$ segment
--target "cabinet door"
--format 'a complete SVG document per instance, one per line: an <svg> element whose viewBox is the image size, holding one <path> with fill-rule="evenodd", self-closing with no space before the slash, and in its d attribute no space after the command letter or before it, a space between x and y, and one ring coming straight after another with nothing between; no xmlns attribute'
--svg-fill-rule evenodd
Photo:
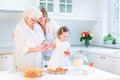
<svg viewBox="0 0 120 80"><path fill-rule="evenodd" d="M93 62L95 65L95 67L106 71L113 72L114 71L113 68L114 68L117 61L115 58L112 58L101 55L98 55L93 53L89 53L88 56L89 60L88 58L89 62Z"/></svg>
<svg viewBox="0 0 120 80"><path fill-rule="evenodd" d="M114 58L102 55L98 55L93 53L85 53L84 51L84 55L88 60L88 65L89 63L89 62L93 62L95 65L95 67L103 70L117 74L119 74L120 76L120 67L119 69L120 65L120 59L116 58Z"/></svg>
<svg viewBox="0 0 120 80"><path fill-rule="evenodd" d="M101 70L106 70L106 69L108 65L107 66L108 63L105 56L94 54L96 53L84 53L84 55L87 59L88 60L88 64L91 62L93 62L96 68L103 69Z"/></svg>
<svg viewBox="0 0 120 80"><path fill-rule="evenodd" d="M12 55L6 55L4 56L5 60L5 70L11 71L14 70L13 57Z"/></svg>
<svg viewBox="0 0 120 80"><path fill-rule="evenodd" d="M106 64L105 57L100 55L95 54L91 54L90 56L90 60L94 62L95 67L101 69L105 70L106 66Z"/></svg>
<svg viewBox="0 0 120 80"><path fill-rule="evenodd" d="M0 69L1 71L5 71L8 70L9 71L14 70L13 60L13 56L11 55L3 55L1 56L0 57Z"/></svg>
<svg viewBox="0 0 120 80"><path fill-rule="evenodd" d="M0 55L0 71L4 70L5 68L5 63L4 56L2 55Z"/></svg>
<svg viewBox="0 0 120 80"><path fill-rule="evenodd" d="M120 75L120 59L114 58L114 60L113 58L110 66L114 66L110 69L110 71L119 75Z"/></svg>
<svg viewBox="0 0 120 80"><path fill-rule="evenodd" d="M108 71L113 73L118 74L120 75L120 67L119 69L120 65L120 59L116 58L109 57L105 56L101 56L100 59L101 60L97 63L100 65L97 65L97 67L103 70Z"/></svg>

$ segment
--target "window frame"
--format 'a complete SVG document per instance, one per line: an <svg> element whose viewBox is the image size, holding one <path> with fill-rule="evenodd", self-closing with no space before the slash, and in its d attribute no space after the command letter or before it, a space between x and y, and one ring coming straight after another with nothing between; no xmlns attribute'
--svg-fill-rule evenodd
<svg viewBox="0 0 120 80"><path fill-rule="evenodd" d="M66 12L68 11L62 12L60 12L60 0L53 0L53 12L49 12L47 9L47 5L46 7L46 11L47 10L49 14L58 14L65 15L63 14L72 15L73 13L73 0L72 1L72 5L71 3L72 8L71 13ZM47 4L48 6L48 0L43 0L45 1L39 1L39 3L38 7L40 7L40 2L43 2ZM65 3L63 4L67 4L69 3ZM68 0L64 0L66 1ZM67 7L66 6L66 8L67 8Z"/></svg>

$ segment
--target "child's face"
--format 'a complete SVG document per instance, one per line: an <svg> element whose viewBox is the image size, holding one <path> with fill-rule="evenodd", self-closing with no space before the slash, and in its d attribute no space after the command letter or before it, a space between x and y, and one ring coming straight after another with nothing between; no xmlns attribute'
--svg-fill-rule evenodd
<svg viewBox="0 0 120 80"><path fill-rule="evenodd" d="M60 40L64 42L67 41L68 41L69 37L69 32L64 32L60 35L59 36Z"/></svg>

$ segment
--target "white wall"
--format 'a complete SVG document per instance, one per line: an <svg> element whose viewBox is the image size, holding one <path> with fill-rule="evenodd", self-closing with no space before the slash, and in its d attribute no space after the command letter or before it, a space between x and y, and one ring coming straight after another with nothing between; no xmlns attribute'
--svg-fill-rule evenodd
<svg viewBox="0 0 120 80"><path fill-rule="evenodd" d="M14 28L15 27L22 17L21 18L22 14L20 13L12 13L0 12L0 46L5 47L9 47L13 46L13 35L12 37Z"/></svg>
<svg viewBox="0 0 120 80"><path fill-rule="evenodd" d="M80 36L81 32L86 31L92 31L92 30L96 24L96 21L91 21L87 20L89 21L85 20L86 21L82 20L84 21L80 20L74 20L70 19L72 20L68 19L70 20L64 19L65 20L56 19L56 20L60 25L61 26L67 26L70 30L71 34L70 37L70 41L71 45L80 45Z"/></svg>
<svg viewBox="0 0 120 80"><path fill-rule="evenodd" d="M100 6L99 11L99 19L96 25L94 26L93 31L95 34L95 44L98 45L99 44L103 44L103 40L104 36L109 34L110 33L111 33L110 29L111 29L112 26L113 28L113 19L112 21L113 17L113 14L110 12L113 12L112 8L111 3L112 0L100 0L100 4L99 2Z"/></svg>
<svg viewBox="0 0 120 80"><path fill-rule="evenodd" d="M110 23L109 25L110 13L109 15L110 9L109 0L91 0L93 1L85 0L79 0L78 2L81 2L80 5L77 3L76 5L82 6L80 7L80 11L79 8L78 8L73 11L75 11L74 14L81 19L75 19L73 18L69 19L65 19L65 18L63 15L60 19L53 18L61 25L59 26L65 25L69 27L71 31L70 41L72 45L78 45L80 44L79 40L80 36L80 33L83 31L90 31L94 33L95 35L94 40L95 44L102 44L103 42L103 36L108 33L109 33L109 32L108 28L109 30ZM22 16L22 13L10 13L0 12L0 46L13 46L13 42L12 37L13 30L17 23L21 20ZM84 4L86 5L81 5ZM79 10L79 12L77 11ZM63 17L63 20L62 18ZM97 20L94 20L95 19Z"/></svg>
<svg viewBox="0 0 120 80"><path fill-rule="evenodd" d="M23 15L20 13L18 13L18 15L13 14L12 12L12 15L10 15L11 13L7 14L5 14L1 13L0 16L1 16L0 19L0 25L1 23L0 28L0 46L6 46L10 47L8 46L13 46L13 39L12 35L15 27L17 24L22 18L21 16ZM90 21L84 20L86 21L82 20L84 21L80 20L74 20L70 19L72 20L68 19L70 20L64 19L55 19L58 23L59 24L61 25L59 26L64 26L62 25L68 26L71 32L70 41L72 45L79 45L80 43L79 39L80 37L80 33L83 31L91 31L94 26L96 23L95 21ZM12 17L13 16L15 17Z"/></svg>

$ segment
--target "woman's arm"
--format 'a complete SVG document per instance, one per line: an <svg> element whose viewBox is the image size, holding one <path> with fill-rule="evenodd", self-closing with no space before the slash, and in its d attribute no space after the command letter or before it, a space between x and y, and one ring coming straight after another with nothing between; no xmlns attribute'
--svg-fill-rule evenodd
<svg viewBox="0 0 120 80"><path fill-rule="evenodd" d="M16 30L14 33L14 43L15 49L16 51L21 53L21 55L24 55L31 52L38 52L47 51L47 48L45 46L45 44L44 44L39 47L29 47L27 44L26 39L23 33L24 33L24 32L20 30Z"/></svg>
<svg viewBox="0 0 120 80"><path fill-rule="evenodd" d="M29 52L38 52L47 51L47 49L44 43L43 45L40 46L42 47L37 47L33 48L29 47L29 50L28 48Z"/></svg>

